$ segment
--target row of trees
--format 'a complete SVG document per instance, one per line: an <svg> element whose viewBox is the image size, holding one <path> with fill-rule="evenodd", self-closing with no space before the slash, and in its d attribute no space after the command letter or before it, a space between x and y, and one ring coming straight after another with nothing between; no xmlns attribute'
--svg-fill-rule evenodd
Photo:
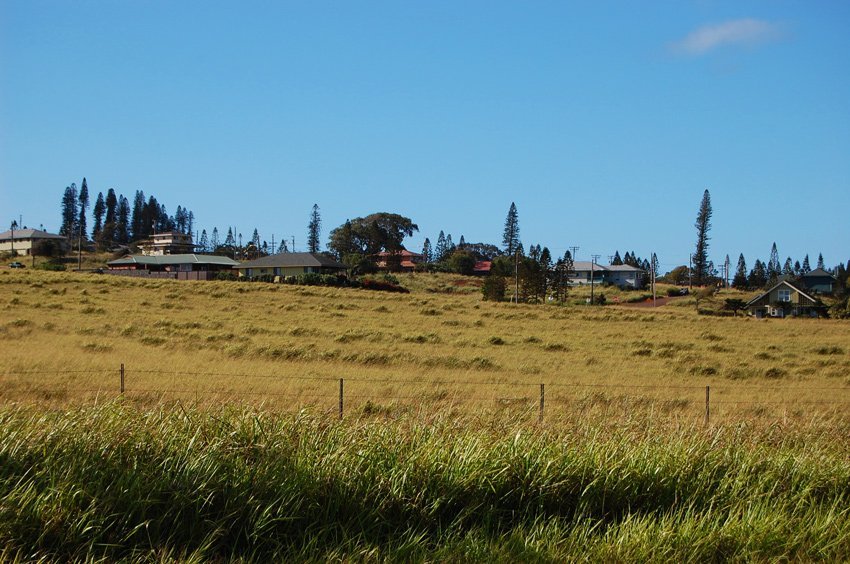
<svg viewBox="0 0 850 564"><path fill-rule="evenodd" d="M192 233L194 222L194 214L189 209L178 205L175 215L168 215L165 206L159 203L153 195L146 199L143 191L137 189L132 205L126 197L117 193L111 187L104 196L103 192L99 192L92 209L92 226L90 232L88 226L88 211L90 207L90 197L86 178L83 178L80 188L74 183L67 187L62 196L60 234L68 238L73 245L90 240L94 241L99 249L107 249L117 245L125 245L135 241L147 239L155 232L170 231L175 230L185 234Z"/></svg>

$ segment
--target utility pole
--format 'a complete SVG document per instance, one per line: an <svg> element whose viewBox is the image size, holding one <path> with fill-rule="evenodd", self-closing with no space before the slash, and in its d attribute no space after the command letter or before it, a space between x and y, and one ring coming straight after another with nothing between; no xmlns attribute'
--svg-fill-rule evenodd
<svg viewBox="0 0 850 564"><path fill-rule="evenodd" d="M572 257L573 261L576 261L577 259L577 251L581 248L578 246L570 246L572 247L568 247L572 250Z"/></svg>
<svg viewBox="0 0 850 564"><path fill-rule="evenodd" d="M730 262L729 257L730 256L726 255L724 274L725 288L727 288L728 290L729 284L729 274Z"/></svg>
<svg viewBox="0 0 850 564"><path fill-rule="evenodd" d="M519 251L515 251L515 289L514 300L518 305L518 269L519 255Z"/></svg>
<svg viewBox="0 0 850 564"><path fill-rule="evenodd" d="M688 276L688 280L689 290L692 290L692 261L693 255L689 253L689 263Z"/></svg>
<svg viewBox="0 0 850 564"><path fill-rule="evenodd" d="M656 292L656 265L657 257L653 251L651 254L650 268L651 266L651 277L653 300L653 307L656 307L656 301L657 297Z"/></svg>
<svg viewBox="0 0 850 564"><path fill-rule="evenodd" d="M14 247L14 232L16 228L18 225L15 220L13 220L10 227L11 233L11 247L10 252L13 258L17 255L16 254Z"/></svg>
<svg viewBox="0 0 850 564"><path fill-rule="evenodd" d="M594 296L595 274L595 269L596 261L600 255L596 254L592 254L591 273L591 305L594 305Z"/></svg>
<svg viewBox="0 0 850 564"><path fill-rule="evenodd" d="M81 271L82 257L82 225L80 224L78 228L78 271Z"/></svg>
<svg viewBox="0 0 850 564"><path fill-rule="evenodd" d="M295 250L295 237L293 234L292 239L292 251L294 254Z"/></svg>

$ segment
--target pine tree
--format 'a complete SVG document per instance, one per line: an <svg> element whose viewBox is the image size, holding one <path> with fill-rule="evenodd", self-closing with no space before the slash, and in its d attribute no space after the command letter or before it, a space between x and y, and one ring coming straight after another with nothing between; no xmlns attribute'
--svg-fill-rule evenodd
<svg viewBox="0 0 850 564"><path fill-rule="evenodd" d="M438 237L435 251L434 256L434 262L440 263L446 258L447 250L446 238L444 232L441 230Z"/></svg>
<svg viewBox="0 0 850 564"><path fill-rule="evenodd" d="M198 243L198 249L201 253L205 253L209 252L209 242L207 233L204 228L201 233Z"/></svg>
<svg viewBox="0 0 850 564"><path fill-rule="evenodd" d="M103 218L105 211L105 207L104 198L102 192L99 192L93 209L94 223L92 231L92 240L97 241L100 237L103 225Z"/></svg>
<svg viewBox="0 0 850 564"><path fill-rule="evenodd" d="M280 245L278 246L277 253L278 254L288 253L289 251L286 240L282 238Z"/></svg>
<svg viewBox="0 0 850 564"><path fill-rule="evenodd" d="M757 258L754 266L748 277L748 287L755 289L764 287L767 283L767 274L765 265Z"/></svg>
<svg viewBox="0 0 850 564"><path fill-rule="evenodd" d="M229 248L234 248L236 245L236 243L232 229L233 228L228 228L228 230L224 245L225 246Z"/></svg>
<svg viewBox="0 0 850 564"><path fill-rule="evenodd" d="M803 263L801 269L801 273L804 274L811 272L809 257L807 253L804 258Z"/></svg>
<svg viewBox="0 0 850 564"><path fill-rule="evenodd" d="M70 240L75 236L75 230L78 218L77 213L78 197L76 185L73 183L65 189L62 201L62 221L59 234L64 236Z"/></svg>
<svg viewBox="0 0 850 564"><path fill-rule="evenodd" d="M146 238L146 232L144 228L144 222L143 218L145 207L145 197L143 191L139 190L136 190L132 208L130 226L131 236L132 240L140 240Z"/></svg>
<svg viewBox="0 0 850 564"><path fill-rule="evenodd" d="M448 234L445 239L445 252L444 259L447 259L454 251L456 247L452 240L451 234Z"/></svg>
<svg viewBox="0 0 850 564"><path fill-rule="evenodd" d="M623 261L619 254L618 250L616 250L612 260L611 265L622 265Z"/></svg>
<svg viewBox="0 0 850 564"><path fill-rule="evenodd" d="M220 241L219 234L217 227L214 227L211 235L210 244L210 251L215 253L221 245Z"/></svg>
<svg viewBox="0 0 850 564"><path fill-rule="evenodd" d="M709 267L708 253L709 243L709 232L711 228L711 223L712 209L709 190L705 189L695 225L698 235L695 251L693 258L694 282L697 285L704 285L708 280L710 274Z"/></svg>
<svg viewBox="0 0 850 564"><path fill-rule="evenodd" d="M767 277L769 282L774 282L781 275L781 267L776 243L774 242L771 249L770 258L767 267Z"/></svg>
<svg viewBox="0 0 850 564"><path fill-rule="evenodd" d="M737 289L746 289L748 285L747 274L747 268L745 259L743 254L740 253L735 274L732 282L732 286Z"/></svg>
<svg viewBox="0 0 850 564"><path fill-rule="evenodd" d="M187 229L187 233L191 236L193 232L194 222L194 214L190 209L186 215ZM185 213L186 208L184 208Z"/></svg>
<svg viewBox="0 0 850 564"><path fill-rule="evenodd" d="M822 253L819 253L816 268L818 269L825 270L825 266L823 257Z"/></svg>
<svg viewBox="0 0 850 564"><path fill-rule="evenodd" d="M424 263L431 263L433 258L433 254L430 240L427 237L424 241L422 251L422 259Z"/></svg>
<svg viewBox="0 0 850 564"><path fill-rule="evenodd" d="M321 219L318 204L313 205L308 226L308 234L307 241L308 251L312 253L319 253L321 245L320 241Z"/></svg>
<svg viewBox="0 0 850 564"><path fill-rule="evenodd" d="M462 250L463 249L466 247L466 243L465 239L463 235L461 235L457 248Z"/></svg>
<svg viewBox="0 0 850 564"><path fill-rule="evenodd" d="M787 257L782 270L782 276L793 276L794 272L792 261L791 257Z"/></svg>
<svg viewBox="0 0 850 564"><path fill-rule="evenodd" d="M514 202L512 202L507 215L503 235L503 245L506 255L512 255L518 251L521 244L519 233L518 212Z"/></svg>
<svg viewBox="0 0 850 564"><path fill-rule="evenodd" d="M118 204L116 214L116 219L115 242L121 244L125 244L129 242L129 236L130 204L126 197L121 195L118 200Z"/></svg>
<svg viewBox="0 0 850 564"><path fill-rule="evenodd" d="M89 207L89 196L86 179L84 176L79 193L79 208L78 225L80 237L83 239L88 239L87 223L87 219L86 215Z"/></svg>

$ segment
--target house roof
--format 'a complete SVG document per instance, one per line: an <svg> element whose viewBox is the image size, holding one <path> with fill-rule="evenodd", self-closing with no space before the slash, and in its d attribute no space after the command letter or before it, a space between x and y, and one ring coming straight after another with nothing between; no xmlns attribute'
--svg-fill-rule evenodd
<svg viewBox="0 0 850 564"><path fill-rule="evenodd" d="M827 271L821 268L816 269L802 275L803 278L816 277L828 277L834 279L836 278L833 275Z"/></svg>
<svg viewBox="0 0 850 564"><path fill-rule="evenodd" d="M401 251L394 253L390 253L386 251L383 251L377 254L377 257L381 257L381 258L389 256L392 254L398 256L405 258L422 258L423 255L409 251L403 248Z"/></svg>
<svg viewBox="0 0 850 564"><path fill-rule="evenodd" d="M573 264L573 271L590 271L592 267L594 271L604 271L608 270L608 268L597 263L595 264L590 261L575 261Z"/></svg>
<svg viewBox="0 0 850 564"><path fill-rule="evenodd" d="M809 295L791 283L787 280L781 280L764 292L755 297L749 301L747 303L745 307L748 307L771 293L775 289L783 285L787 286L813 302L818 303L817 299Z"/></svg>
<svg viewBox="0 0 850 564"><path fill-rule="evenodd" d="M492 261L477 261L474 266L473 272L486 273L490 273L492 265Z"/></svg>
<svg viewBox="0 0 850 564"><path fill-rule="evenodd" d="M65 237L61 235L55 234L40 230L26 228L28 229L15 229L13 235L11 230L0 233L0 241L22 240L31 239L65 239Z"/></svg>
<svg viewBox="0 0 850 564"><path fill-rule="evenodd" d="M328 256L316 253L300 252L293 252L291 253L282 253L271 255L254 260L245 262L238 265L238 269L249 268L270 268L299 267L319 267L343 269L347 268L345 265Z"/></svg>
<svg viewBox="0 0 850 564"><path fill-rule="evenodd" d="M119 259L107 262L107 266L121 266L134 264L164 266L165 265L188 264L211 264L227 266L235 266L240 263L228 257L215 255L177 254L170 255L151 256L141 255L128 255Z"/></svg>
<svg viewBox="0 0 850 564"><path fill-rule="evenodd" d="M633 272L643 271L643 269L629 265L624 264L622 265L608 265L604 268L610 271Z"/></svg>

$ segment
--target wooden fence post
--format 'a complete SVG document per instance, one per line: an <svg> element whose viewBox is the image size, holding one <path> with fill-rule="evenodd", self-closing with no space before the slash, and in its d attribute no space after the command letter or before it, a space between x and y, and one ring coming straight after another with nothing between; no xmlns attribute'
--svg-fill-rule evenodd
<svg viewBox="0 0 850 564"><path fill-rule="evenodd" d="M710 417L710 386L705 386L705 420L704 422L707 427L709 425Z"/></svg>
<svg viewBox="0 0 850 564"><path fill-rule="evenodd" d="M343 411L344 405L343 401L344 393L344 379L340 377L339 382L339 399L338 412L339 420L343 420Z"/></svg>
<svg viewBox="0 0 850 564"><path fill-rule="evenodd" d="M125 391L125 368L123 363L121 363L120 368L120 393L123 395Z"/></svg>
<svg viewBox="0 0 850 564"><path fill-rule="evenodd" d="M540 393L539 416L539 423L543 422L544 413L545 395L545 384L541 383L540 386Z"/></svg>

